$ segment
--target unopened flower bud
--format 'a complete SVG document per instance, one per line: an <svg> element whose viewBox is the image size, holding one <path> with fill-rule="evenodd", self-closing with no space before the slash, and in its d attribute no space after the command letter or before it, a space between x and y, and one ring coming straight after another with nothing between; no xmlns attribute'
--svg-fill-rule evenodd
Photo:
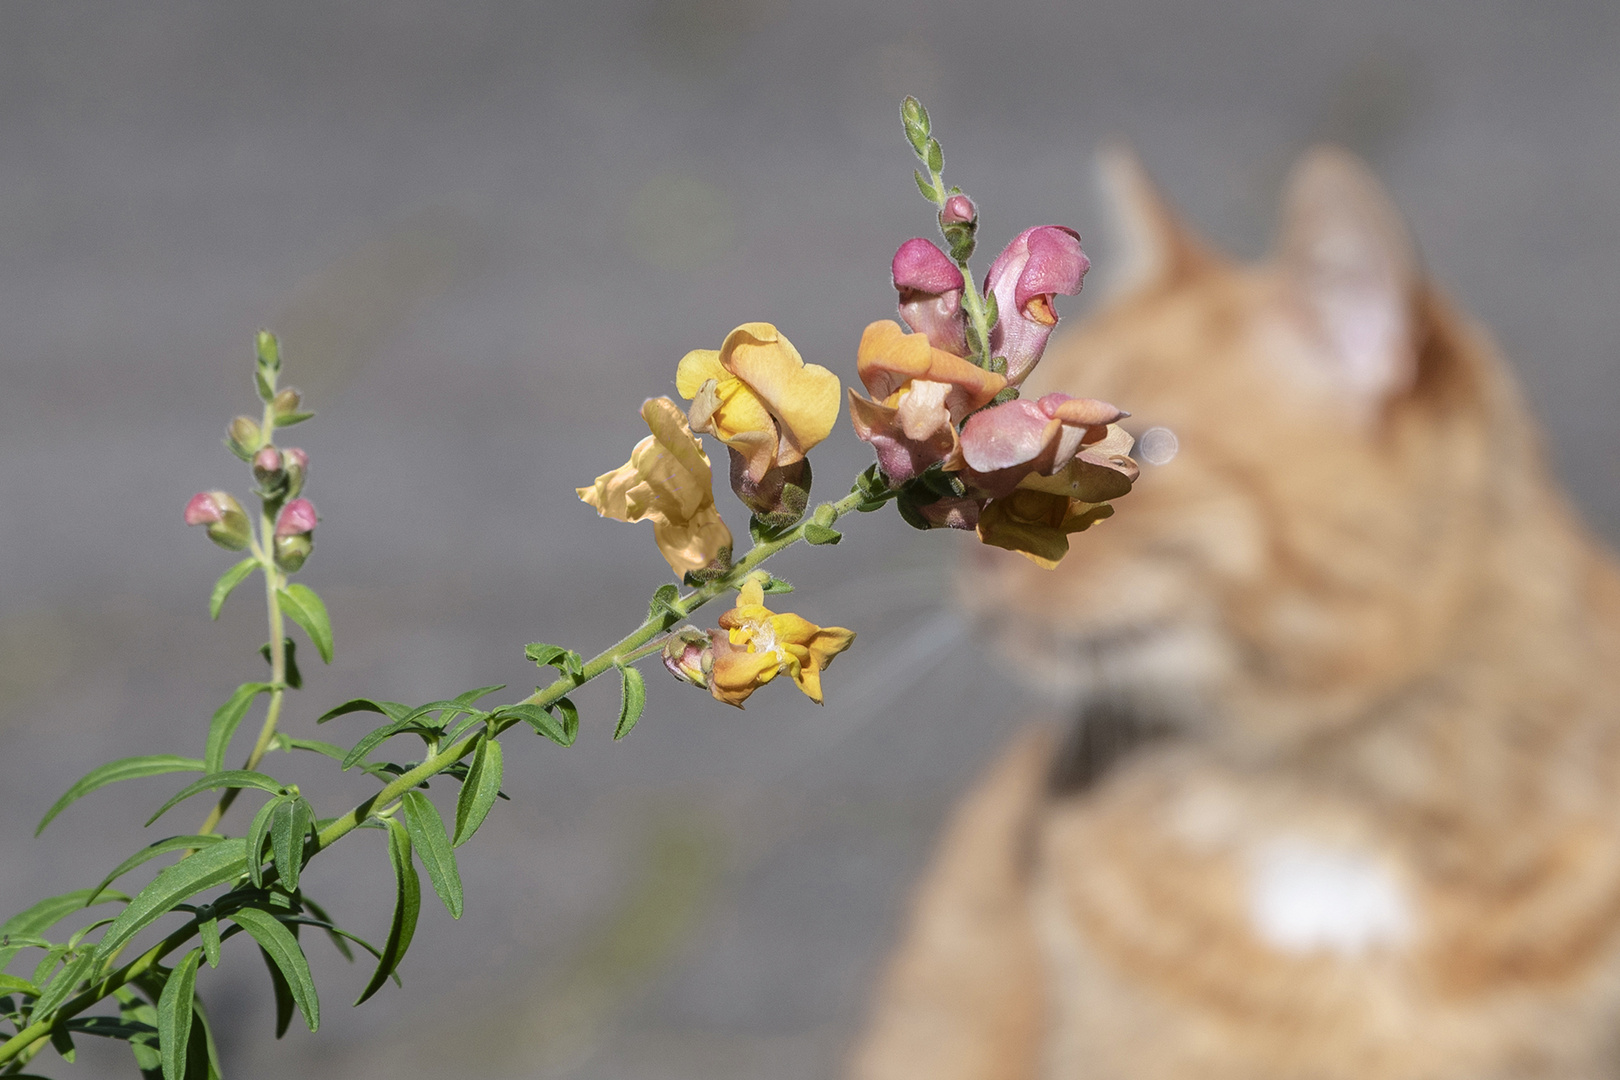
<svg viewBox="0 0 1620 1080"><path fill-rule="evenodd" d="M770 467L758 483L752 480L748 467L748 459L736 450L729 448L731 463L730 477L733 491L765 527L773 531L791 526L802 517L806 508L812 481L812 472L808 457L792 464Z"/></svg>
<svg viewBox="0 0 1620 1080"><path fill-rule="evenodd" d="M925 334L934 347L961 357L967 353L966 314L962 307L962 299L966 283L959 268L933 243L923 238L915 238L900 245L891 263L892 280L899 295L899 311L902 318L913 331Z"/></svg>
<svg viewBox="0 0 1620 1080"><path fill-rule="evenodd" d="M299 448L287 448L282 451L283 466L286 476L286 486L285 497L294 499L302 490L309 463L308 455Z"/></svg>
<svg viewBox="0 0 1620 1080"><path fill-rule="evenodd" d="M246 460L250 460L252 456L262 445L263 439L260 427L252 418L245 416L237 416L228 427L227 443L234 453Z"/></svg>
<svg viewBox="0 0 1620 1080"><path fill-rule="evenodd" d="M241 550L247 547L251 538L251 524L241 505L228 493L221 491L199 492L189 501L185 509L184 519L187 525L205 525L207 533L216 544L229 550Z"/></svg>
<svg viewBox="0 0 1620 1080"><path fill-rule="evenodd" d="M302 402L301 395L296 389L289 387L278 392L272 400L272 412L278 419L299 412Z"/></svg>
<svg viewBox="0 0 1620 1080"><path fill-rule="evenodd" d="M315 528L318 520L315 509L308 499L298 498L284 505L277 518L274 532L277 539L309 534Z"/></svg>
<svg viewBox="0 0 1620 1080"><path fill-rule="evenodd" d="M713 645L709 634L692 626L684 627L666 642L662 656L665 667L677 679L702 688L707 688L714 661Z"/></svg>
<svg viewBox="0 0 1620 1080"><path fill-rule="evenodd" d="M252 463L252 468L255 479L268 488L283 479L284 466L282 453L274 446L265 446L255 454Z"/></svg>
<svg viewBox="0 0 1620 1080"><path fill-rule="evenodd" d="M977 212L975 205L967 195L958 194L949 197L939 215L941 226L948 226L954 224L968 224L976 222Z"/></svg>
<svg viewBox="0 0 1620 1080"><path fill-rule="evenodd" d="M312 537L307 533L285 536L278 535L274 539L274 561L278 568L289 573L299 571L312 550Z"/></svg>

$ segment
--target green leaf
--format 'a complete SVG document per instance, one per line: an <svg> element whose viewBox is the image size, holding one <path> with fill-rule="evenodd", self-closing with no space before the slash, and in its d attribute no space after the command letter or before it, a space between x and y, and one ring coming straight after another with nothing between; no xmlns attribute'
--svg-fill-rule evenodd
<svg viewBox="0 0 1620 1080"><path fill-rule="evenodd" d="M211 916L205 919L200 919L198 923L198 937L206 959L211 968L217 969L219 965L221 944L219 927L217 917Z"/></svg>
<svg viewBox="0 0 1620 1080"><path fill-rule="evenodd" d="M217 619L224 603L233 590L259 565L257 557L248 557L227 570L217 581L213 588L209 603L210 619Z"/></svg>
<svg viewBox="0 0 1620 1080"><path fill-rule="evenodd" d="M150 883L132 899L102 937L99 947L103 955L113 956L140 931L189 897L246 873L245 842L242 838L231 838L207 847L159 872Z"/></svg>
<svg viewBox="0 0 1620 1080"><path fill-rule="evenodd" d="M943 167L942 147L937 140L931 138L926 145L926 162L932 173L939 173Z"/></svg>
<svg viewBox="0 0 1620 1080"><path fill-rule="evenodd" d="M306 421L316 415L314 411L306 411L283 414L275 417L275 424L278 428L290 426Z"/></svg>
<svg viewBox="0 0 1620 1080"><path fill-rule="evenodd" d="M286 614L304 629L317 649L324 663L330 664L333 657L333 639L328 613L323 601L312 589L301 583L293 583L278 593L282 607Z"/></svg>
<svg viewBox="0 0 1620 1080"><path fill-rule="evenodd" d="M430 800L419 791L408 791L401 796L401 810L405 825L413 846L436 892L453 918L460 919L463 909L463 889L451 844L440 815Z"/></svg>
<svg viewBox="0 0 1620 1080"><path fill-rule="evenodd" d="M293 638L287 637L284 640L284 660L285 670L284 679L287 686L293 689L302 689L302 677L296 661L296 644ZM260 648L260 653L267 663L273 667L270 644L267 643Z"/></svg>
<svg viewBox="0 0 1620 1080"><path fill-rule="evenodd" d="M579 727L579 716L578 709L568 697L561 697L551 706L559 715L565 739L560 745L571 746L576 739Z"/></svg>
<svg viewBox="0 0 1620 1080"><path fill-rule="evenodd" d="M263 773L249 770L224 770L211 773L183 789L170 798L145 824L149 826L175 805L198 793L221 788L253 788L279 794L285 789L279 781Z"/></svg>
<svg viewBox="0 0 1620 1080"><path fill-rule="evenodd" d="M144 1072L159 1070L161 1066L160 1055L157 1048L156 1009L154 1005L126 987L114 992L120 1004L120 1017L127 1028L136 1029L138 1033L120 1037L127 1038L138 1068ZM77 1022L70 1020L68 1025L73 1026Z"/></svg>
<svg viewBox="0 0 1620 1080"><path fill-rule="evenodd" d="M304 842L314 818L313 807L301 796L296 796L282 801L271 817L270 831L273 860L282 885L289 891L296 891L303 860Z"/></svg>
<svg viewBox="0 0 1620 1080"><path fill-rule="evenodd" d="M667 629L683 616L674 606L680 598L679 588L673 582L660 586L655 592L649 605L649 617L660 620L660 628Z"/></svg>
<svg viewBox="0 0 1620 1080"><path fill-rule="evenodd" d="M272 401L276 392L274 387L261 368L255 368L255 375L256 390L261 399L266 402Z"/></svg>
<svg viewBox="0 0 1620 1080"><path fill-rule="evenodd" d="M318 753L336 761L342 761L348 752L336 744L315 740L296 738L283 733L276 736L281 749L288 752L296 749Z"/></svg>
<svg viewBox="0 0 1620 1080"><path fill-rule="evenodd" d="M395 970L407 950L414 933L420 906L420 883L411 859L411 843L405 826L391 818L386 820L389 839L389 853L397 885L396 901L389 933L373 975L355 1004L359 1005L375 993Z"/></svg>
<svg viewBox="0 0 1620 1080"><path fill-rule="evenodd" d="M217 1049L208 1020L200 999L193 999L193 1024L187 1048L187 1069L186 1080L223 1080Z"/></svg>
<svg viewBox="0 0 1620 1080"><path fill-rule="evenodd" d="M803 536L807 543L815 545L837 544L843 537L842 532L811 522L804 526Z"/></svg>
<svg viewBox="0 0 1620 1080"><path fill-rule="evenodd" d="M0 970L4 970L14 956L24 948L49 944L39 935L70 914L98 903L129 900L121 894L111 893L97 901L98 888L77 890L44 899L0 924L0 939L10 944L0 948Z"/></svg>
<svg viewBox="0 0 1620 1080"><path fill-rule="evenodd" d="M471 766L458 797L453 846L460 846L472 837L487 816L499 793L503 771L503 751L498 740L486 733L476 749Z"/></svg>
<svg viewBox="0 0 1620 1080"><path fill-rule="evenodd" d="M49 810L36 828L36 837L64 809L82 796L109 784L125 780L182 771L208 771L204 760L170 754L154 754L119 759L93 769L73 785Z"/></svg>
<svg viewBox="0 0 1620 1080"><path fill-rule="evenodd" d="M787 580L772 576L762 585L762 592L766 594L782 594L794 592L794 588Z"/></svg>
<svg viewBox="0 0 1620 1080"><path fill-rule="evenodd" d="M207 847L222 841L224 837L213 834L171 836L157 841L124 860L94 889L89 891L89 898L84 906L95 902L103 890L120 876L156 857L176 850Z"/></svg>
<svg viewBox="0 0 1620 1080"><path fill-rule="evenodd" d="M70 1031L64 1027L57 1027L50 1032L50 1040L53 1047L64 1061L70 1064L74 1063L76 1056L76 1048Z"/></svg>
<svg viewBox="0 0 1620 1080"><path fill-rule="evenodd" d="M296 1011L296 1001L287 978L266 949L260 948L260 953L271 979L276 1012L275 1029L275 1036L278 1040L284 1036Z"/></svg>
<svg viewBox="0 0 1620 1080"><path fill-rule="evenodd" d="M193 1020L193 1006L197 969L202 956L201 948L194 948L188 952L166 981L157 1006L157 1015L161 1068L164 1080L185 1080L187 1052Z"/></svg>
<svg viewBox="0 0 1620 1080"><path fill-rule="evenodd" d="M998 301L994 292L987 291L984 296L986 325L993 329L999 319L999 312Z"/></svg>
<svg viewBox="0 0 1620 1080"><path fill-rule="evenodd" d="M205 754L206 771L212 773L221 770L232 737L257 695L272 690L271 684L262 682L241 684L231 696L213 715L208 733Z"/></svg>
<svg viewBox="0 0 1620 1080"><path fill-rule="evenodd" d="M229 917L251 935L284 977L310 1031L317 1031L319 1024L319 1002L306 958L294 934L274 915L256 908L242 908Z"/></svg>
<svg viewBox="0 0 1620 1080"><path fill-rule="evenodd" d="M21 992L37 997L42 993L33 983L19 977L0 972L0 993Z"/></svg>
<svg viewBox="0 0 1620 1080"><path fill-rule="evenodd" d="M292 796L283 795L266 801L257 812L252 820L246 836L246 849L247 868L250 880L255 887L262 887L262 869L264 845L268 837L273 816L278 808Z"/></svg>
<svg viewBox="0 0 1620 1080"><path fill-rule="evenodd" d="M329 710L317 719L316 723L321 724L340 716L356 712L372 712L387 716L396 721L407 715L410 711L409 707L397 702L375 700L367 698L355 698Z"/></svg>
<svg viewBox="0 0 1620 1080"><path fill-rule="evenodd" d="M613 737L615 741L624 738L636 725L645 707L646 699L646 690L644 677L635 667L628 665L618 665L623 681L621 707Z"/></svg>
<svg viewBox="0 0 1620 1080"><path fill-rule="evenodd" d="M88 976L101 951L96 947L92 946L67 963L56 977L44 986L33 1007L31 1015L35 1018L45 1018L72 993L80 981Z"/></svg>
<svg viewBox="0 0 1620 1080"><path fill-rule="evenodd" d="M492 718L497 719L510 716L517 716L536 730L537 733L563 746L569 746L572 741L563 725L547 710L537 705L525 703L503 707L494 714Z"/></svg>
<svg viewBox="0 0 1620 1080"><path fill-rule="evenodd" d="M566 676L580 681L583 677L584 661L578 652L557 646L540 643L531 643L525 647L525 656L541 667L550 666L557 669Z"/></svg>
<svg viewBox="0 0 1620 1080"><path fill-rule="evenodd" d="M928 179L924 177L920 171L914 170L914 176L919 192L930 201L936 203L943 201L941 195Z"/></svg>
<svg viewBox="0 0 1620 1080"><path fill-rule="evenodd" d="M370 751L391 737L411 730L414 725L408 721L401 719L376 729L361 738L342 760L341 767L345 771L361 762Z"/></svg>

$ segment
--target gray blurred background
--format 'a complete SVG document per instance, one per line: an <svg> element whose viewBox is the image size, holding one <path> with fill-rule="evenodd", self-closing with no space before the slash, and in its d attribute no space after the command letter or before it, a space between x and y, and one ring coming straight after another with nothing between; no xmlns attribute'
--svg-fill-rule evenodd
<svg viewBox="0 0 1620 1080"><path fill-rule="evenodd" d="M1105 277L1109 258L1089 179L1090 153L1109 134L1130 139L1191 218L1232 252L1258 257L1287 165L1311 141L1334 138L1368 157L1405 207L1435 276L1493 329L1520 368L1562 474L1599 533L1620 538L1620 7L1608 0L1286 3L1269 0L1003 0L995 5L703 0L562 3L337 2L100 4L55 1L0 5L0 821L0 915L95 879L144 838L137 824L176 784L143 780L91 795L51 826L59 856L29 833L55 795L94 763L152 749L199 754L208 715L236 683L261 677L262 601L246 587L208 624L207 589L231 560L179 520L193 490L250 485L218 441L231 414L253 410L249 341L261 325L284 336L288 376L321 415L287 437L313 456L309 493L324 516L305 579L328 598L339 648L330 669L308 657L285 727L310 736L319 711L355 693L419 702L487 683L533 684L520 646L541 639L594 651L628 626L665 573L645 527L600 522L571 492L628 456L643 396L672 392L675 361L748 319L774 320L809 359L852 379L859 328L892 312L887 259L901 240L931 231L896 120L901 94L925 98L947 150L947 177L980 199L988 255L1022 226L1059 221L1079 228ZM470 899L458 925L429 896L401 988L348 1010L366 975L312 943L328 1024L274 1043L268 981L247 948L201 978L230 1076L826 1077L838 1070L913 878L949 805L1017 723L1043 710L994 673L949 608L948 561L965 538L913 533L887 513L852 521L844 549L803 549L779 561L803 615L861 632L829 677L824 711L776 686L736 713L649 670L652 706L631 739L611 745L613 691L584 692L585 732L571 751L513 733L503 802L460 860ZM362 834L311 867L305 887L356 930L381 939L392 897L382 843ZM840 493L867 456L843 428L815 457L823 495ZM50 1075L128 1074L127 1051L81 1037L78 1066L38 1059ZM368 784L314 787L321 812L337 813ZM279 756L269 767L306 784L323 770ZM324 735L348 743L365 729L350 716ZM169 832L194 826L201 803L171 813ZM1074 319L1096 304L1091 291L1062 309Z"/></svg>

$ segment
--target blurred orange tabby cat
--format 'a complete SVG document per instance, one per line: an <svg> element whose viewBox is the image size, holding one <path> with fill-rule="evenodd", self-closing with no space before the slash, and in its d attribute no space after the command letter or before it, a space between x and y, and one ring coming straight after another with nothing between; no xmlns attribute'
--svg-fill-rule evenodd
<svg viewBox="0 0 1620 1080"><path fill-rule="evenodd" d="M1134 286L1049 354L1041 370L1046 386L1110 399L1180 436L1181 455L1146 474L1114 519L1083 536L1055 573L989 551L963 581L967 601L1008 651L1060 693L1086 695L1085 722L1062 749L1040 731L1024 735L960 808L923 885L852 1068L859 1080L1067 1078L1480 1078L1620 1076L1620 580L1611 557L1584 532L1549 473L1516 385L1488 342L1424 280L1403 226L1374 179L1348 154L1319 149L1291 177L1278 252L1259 267L1229 263L1177 224L1132 159L1116 155L1106 171L1134 249Z"/></svg>

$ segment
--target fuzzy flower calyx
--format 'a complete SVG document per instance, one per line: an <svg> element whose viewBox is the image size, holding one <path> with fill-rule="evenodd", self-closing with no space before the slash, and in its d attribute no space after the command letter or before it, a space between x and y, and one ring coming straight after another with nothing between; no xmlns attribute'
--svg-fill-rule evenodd
<svg viewBox="0 0 1620 1080"><path fill-rule="evenodd" d="M655 542L676 576L703 570L717 563L728 563L733 538L713 503L711 464L674 401L661 397L647 400L640 411L652 434L636 445L627 464L598 477L593 485L576 489L579 498L596 509L601 516L628 522L652 520Z"/></svg>
<svg viewBox="0 0 1620 1080"><path fill-rule="evenodd" d="M933 345L923 333L907 334L892 320L871 323L864 331L858 351L858 375L872 397L870 401L849 389L852 422L859 437L873 445L884 473L893 484L910 480L937 462L952 462L958 456L958 422L990 401L1006 386L1003 378Z"/></svg>
<svg viewBox="0 0 1620 1080"><path fill-rule="evenodd" d="M681 359L677 373L677 387L682 397L692 401L689 417L692 430L710 433L743 457L746 474L756 485L764 481L768 470L795 464L831 432L839 410L839 380L833 372L818 365L806 364L792 344L769 323L746 323L729 333L719 350L694 350Z"/></svg>
<svg viewBox="0 0 1620 1080"><path fill-rule="evenodd" d="M997 257L986 276L985 291L995 294L999 318L990 335L992 353L1006 358L1008 384L1014 386L1021 384L1039 360L1058 318L1052 302L1055 294L1077 295L1090 264L1081 247L1079 234L1067 227L1050 225L1028 229L1018 235Z"/></svg>
<svg viewBox="0 0 1620 1080"><path fill-rule="evenodd" d="M740 590L735 607L720 617L721 631L714 634L712 661L707 675L711 694L719 701L740 707L755 689L786 673L808 697L819 704L823 702L820 674L832 658L849 647L856 634L841 627L820 627L794 614L772 612L763 605L764 595L760 576L751 574Z"/></svg>

